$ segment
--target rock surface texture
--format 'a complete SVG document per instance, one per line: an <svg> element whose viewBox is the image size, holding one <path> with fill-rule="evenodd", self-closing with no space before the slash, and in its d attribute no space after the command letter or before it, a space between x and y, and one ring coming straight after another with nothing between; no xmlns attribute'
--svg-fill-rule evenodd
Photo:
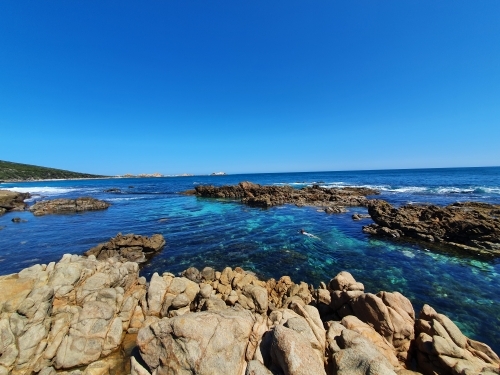
<svg viewBox="0 0 500 375"><path fill-rule="evenodd" d="M201 271L192 267L177 277L171 273L153 274L148 284L138 273L139 268L137 262L120 262L114 257L100 260L93 256L64 255L58 263L31 266L17 274L0 276L0 374L87 375L129 374L136 375L190 374L211 375L235 374L260 375L294 375L317 374L324 375L499 374L500 359L488 346L465 337L453 322L426 305L416 321L411 303L399 293L365 293L363 284L357 282L349 272L342 272L318 289L304 283L296 284L287 276L265 282L240 268L225 268L221 273L207 266Z"/></svg>
<svg viewBox="0 0 500 375"><path fill-rule="evenodd" d="M125 262L130 261L141 263L145 261L163 248L166 242L164 238L161 234L156 234L150 237L132 234L122 235L120 232L116 237L112 238L108 242L97 245L84 253L87 256L94 255L98 260L102 260L110 258L115 258L119 261Z"/></svg>
<svg viewBox="0 0 500 375"><path fill-rule="evenodd" d="M90 197L82 197L75 199L59 199L40 201L31 206L29 209L35 216L40 216L48 214L71 213L100 210L106 209L111 205L107 202Z"/></svg>
<svg viewBox="0 0 500 375"><path fill-rule="evenodd" d="M7 212L14 211L21 211L25 210L26 206L27 206L24 200L30 198L30 193L22 193L5 190L0 190L0 216Z"/></svg>
<svg viewBox="0 0 500 375"><path fill-rule="evenodd" d="M120 350L125 334L130 327L135 310L146 293L145 283L138 278L138 264L133 262L120 263L112 259L108 261L97 261L94 256L87 257L66 254L59 262L46 265L36 265L26 269L17 274L0 277L0 289L2 293L0 297L0 373L23 374L64 372L68 369L84 366L82 372L92 374L92 366ZM113 362L108 358L100 367L122 371L128 367L128 361Z"/></svg>
<svg viewBox="0 0 500 375"><path fill-rule="evenodd" d="M371 200L368 205L368 211L375 223L364 227L364 232L372 234L381 235L397 238L404 236L430 242L442 242L477 253L500 255L500 206L476 202L455 203L445 207L440 207L432 205L406 205L399 208L395 208L383 200Z"/></svg>
<svg viewBox="0 0 500 375"><path fill-rule="evenodd" d="M200 185L195 188L194 194L201 197L236 199L240 199L242 203L252 206L267 208L268 207L286 204L293 204L301 206L308 205L325 207L328 213L333 213L346 212L342 208L345 206L366 206L368 201L366 196L379 194L376 190L365 188L324 188L317 185L300 189L296 189L289 186L264 186L248 182L241 182L237 185L217 187L211 185L207 186Z"/></svg>

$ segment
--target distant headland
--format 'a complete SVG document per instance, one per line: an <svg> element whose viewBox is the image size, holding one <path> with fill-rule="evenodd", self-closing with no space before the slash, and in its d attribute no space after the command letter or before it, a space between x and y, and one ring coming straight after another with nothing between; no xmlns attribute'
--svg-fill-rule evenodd
<svg viewBox="0 0 500 375"><path fill-rule="evenodd" d="M0 182L30 181L56 179L75 179L98 178L105 178L109 176L106 176L75 172L64 170L44 167L26 164L17 163L0 160Z"/></svg>

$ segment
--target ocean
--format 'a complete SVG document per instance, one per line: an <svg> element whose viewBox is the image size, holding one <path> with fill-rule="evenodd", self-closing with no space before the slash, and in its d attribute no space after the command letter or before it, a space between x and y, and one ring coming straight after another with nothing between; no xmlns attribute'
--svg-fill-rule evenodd
<svg viewBox="0 0 500 375"><path fill-rule="evenodd" d="M90 196L110 202L112 207L103 211L36 217L29 212L15 212L0 216L0 275L14 273L34 264L58 261L64 253L81 253L121 232L148 235L161 232L167 242L166 247L142 268L141 274L148 278L155 272L179 272L191 266L199 268L210 266L220 270L227 266L251 270L264 279L288 275L296 282L305 281L317 287L320 281L327 282L340 271L346 270L365 285L366 292L398 291L410 299L417 313L425 302L450 318L471 338L485 342L500 354L500 259L463 254L410 241L375 238L363 233L362 226L371 223L370 219L354 222L351 217L353 213L366 213L366 208L349 208L349 213L328 215L314 207L279 206L268 209L252 208L233 201L186 196L179 193L201 184L225 185L248 181L265 185L289 184L297 188L314 184L329 187L360 186L378 189L382 193L377 197L397 206L411 202L445 205L458 201L479 201L500 204L500 167L471 168L287 173L150 178L126 178L90 180L44 181L0 184L0 188L32 193L31 202L42 199L67 198ZM299 235L301 227L320 239ZM13 217L19 217L27 222L12 223ZM119 189L119 192L104 192L108 189Z"/></svg>

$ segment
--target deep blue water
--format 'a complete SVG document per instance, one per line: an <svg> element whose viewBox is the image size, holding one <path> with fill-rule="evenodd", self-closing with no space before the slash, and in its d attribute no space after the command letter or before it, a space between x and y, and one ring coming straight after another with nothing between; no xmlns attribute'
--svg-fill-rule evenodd
<svg viewBox="0 0 500 375"><path fill-rule="evenodd" d="M59 260L63 253L80 253L114 236L119 232L149 235L160 232L167 239L167 246L143 268L142 274L148 277L154 272L179 272L191 266L202 267L209 265L221 270L226 266L238 266L254 271L263 278L290 275L296 283L302 280L317 286L320 281L327 281L343 270L347 270L371 292L382 290L401 292L411 300L417 312L425 302L453 319L467 335L490 345L496 352L500 352L500 260L459 255L440 249L430 249L421 244L376 239L362 233L361 228L372 220L356 222L351 219L353 212L366 213L366 208L351 208L347 214L328 215L313 208L300 208L288 205L265 210L247 207L236 202L185 196L178 193L200 184L234 184L245 180L263 184L292 184L298 188L315 182L325 186L363 186L379 188L382 193L379 197L397 205L413 202L426 202L442 205L458 201L482 201L500 204L500 168L478 168L265 174L155 178L145 179L115 179L18 183L3 183L0 187L40 195L31 199L90 196L109 201L112 205L108 210L78 214L35 217L30 212L17 212L0 216L0 266L0 274L13 273L34 264ZM300 228L317 235L320 241L297 234ZM23 223L12 223L11 219L17 216L28 221ZM108 188L119 188L121 193L104 193Z"/></svg>

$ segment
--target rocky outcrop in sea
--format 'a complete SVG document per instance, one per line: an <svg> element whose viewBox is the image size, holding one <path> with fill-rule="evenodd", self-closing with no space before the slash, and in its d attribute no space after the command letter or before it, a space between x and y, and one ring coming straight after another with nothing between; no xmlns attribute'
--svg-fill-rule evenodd
<svg viewBox="0 0 500 375"><path fill-rule="evenodd" d="M403 237L409 237L428 242L446 243L465 250L477 253L500 255L500 206L485 203L475 202L456 203L443 207L432 205L404 205L398 209L383 200L371 200L368 205L368 211L375 223L364 227L363 232L396 238Z"/></svg>
<svg viewBox="0 0 500 375"><path fill-rule="evenodd" d="M112 238L107 242L98 245L85 252L84 255L89 256L93 255L99 260L114 258L121 262L134 261L132 262L142 263L150 258L164 247L166 242L164 238L161 234L155 234L150 237L132 234L122 235L120 232L116 237Z"/></svg>
<svg viewBox="0 0 500 375"><path fill-rule="evenodd" d="M260 207L264 208L286 204L294 204L300 206L320 206L325 208L330 213L346 211L341 209L345 206L366 206L368 202L366 196L379 194L376 190L365 188L324 188L317 185L300 189L296 189L290 186L264 186L248 182L241 182L237 185L215 187L211 185L206 186L202 185L196 186L194 194L201 197L236 199L240 199L242 203L252 206Z"/></svg>
<svg viewBox="0 0 500 375"><path fill-rule="evenodd" d="M28 193L22 193L5 190L0 190L0 216L7 212L16 211L24 211L27 205L24 201L32 196Z"/></svg>
<svg viewBox="0 0 500 375"><path fill-rule="evenodd" d="M37 202L28 209L36 216L40 216L48 214L57 214L74 213L88 211L103 210L108 208L111 205L107 202L90 197L82 197L75 199L64 199L44 200Z"/></svg>
<svg viewBox="0 0 500 375"><path fill-rule="evenodd" d="M467 338L451 320L426 305L416 320L413 308L409 300L397 292L368 293L348 272L342 272L316 289L305 283L294 283L288 276L262 281L254 274L239 268L226 268L220 272L208 267L200 271L192 267L179 276L167 272L153 275L148 283L144 277L140 277L137 262L121 262L113 258L98 260L93 254L87 257L66 254L59 262L29 267L16 274L0 277L0 374L97 374L128 373L136 375L159 374L329 374L499 374L500 359L487 345Z"/></svg>

